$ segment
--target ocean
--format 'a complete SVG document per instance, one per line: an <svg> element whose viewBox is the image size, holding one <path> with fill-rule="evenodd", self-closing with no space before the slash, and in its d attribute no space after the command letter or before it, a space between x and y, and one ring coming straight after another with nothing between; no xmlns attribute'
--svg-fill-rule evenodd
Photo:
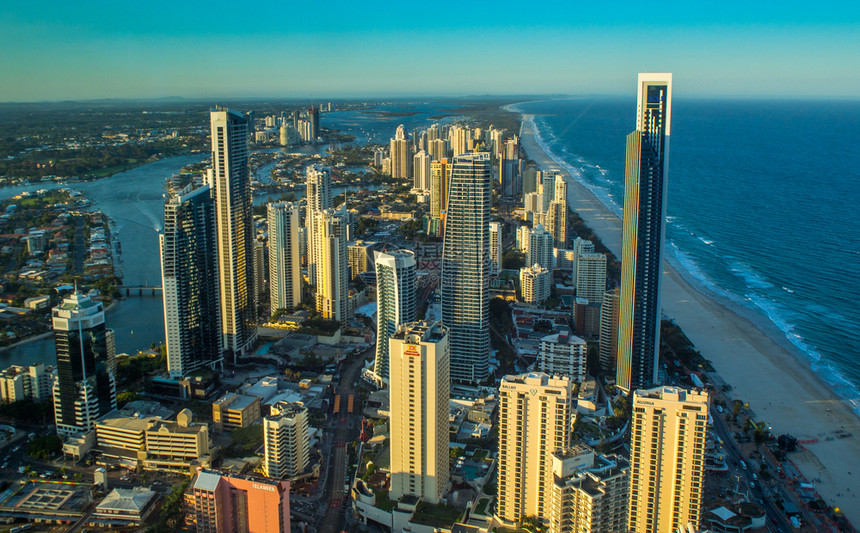
<svg viewBox="0 0 860 533"><path fill-rule="evenodd" d="M814 371L860 415L860 267L860 147L856 144L860 123L860 101L768 100L686 100L676 98L673 103L668 177L667 246L669 262L711 290L777 326ZM573 177L593 191L601 201L620 216L623 203L625 136L635 128L635 103L629 99L578 98L517 104L514 109L533 114L543 148L569 165Z"/></svg>

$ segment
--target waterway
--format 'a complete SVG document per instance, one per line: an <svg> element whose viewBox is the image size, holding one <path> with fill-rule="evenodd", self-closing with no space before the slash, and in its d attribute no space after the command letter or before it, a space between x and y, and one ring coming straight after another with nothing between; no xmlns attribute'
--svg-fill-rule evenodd
<svg viewBox="0 0 860 533"><path fill-rule="evenodd" d="M0 199L7 199L25 191L33 192L40 189L53 189L66 187L82 192L92 203L93 208L99 209L111 219L113 236L119 238L122 251L120 268L124 284L128 286L160 286L160 263L158 245L158 235L163 226L164 179L179 172L184 166L204 160L208 154L168 158L96 181L67 184L50 183L0 188ZM164 341L163 308L160 292L144 291L142 295L135 294L117 303L106 315L106 325L116 331L117 353L135 353L139 350ZM53 337L46 337L0 352L0 369L15 364L26 365L41 362L51 365L56 363L55 347ZM269 183L273 164L266 164L254 176L263 183ZM254 204L259 205L280 198L281 192L254 197ZM324 153L325 147L305 147L301 152ZM333 188L335 196L346 190L355 191L362 187ZM296 190L297 199L304 196L304 190Z"/></svg>

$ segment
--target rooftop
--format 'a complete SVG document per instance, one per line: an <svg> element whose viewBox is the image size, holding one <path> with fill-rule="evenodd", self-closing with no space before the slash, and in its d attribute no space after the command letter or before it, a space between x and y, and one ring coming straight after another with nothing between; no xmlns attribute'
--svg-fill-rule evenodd
<svg viewBox="0 0 860 533"><path fill-rule="evenodd" d="M114 488L97 507L97 511L130 512L141 513L157 494L154 491L139 487L131 489Z"/></svg>

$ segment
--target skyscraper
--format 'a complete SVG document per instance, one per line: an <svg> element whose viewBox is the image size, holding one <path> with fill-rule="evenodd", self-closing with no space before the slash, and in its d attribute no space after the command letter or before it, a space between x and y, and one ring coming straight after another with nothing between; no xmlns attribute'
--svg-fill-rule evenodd
<svg viewBox="0 0 860 533"><path fill-rule="evenodd" d="M698 392L672 387L659 387L649 390L633 391L630 452L631 464L628 531L639 533L674 531L690 522L698 527L703 484L705 442L707 437L709 396L706 391Z"/></svg>
<svg viewBox="0 0 860 533"><path fill-rule="evenodd" d="M414 253L406 250L389 252L374 252L377 284L377 342L374 372L383 383L389 383L389 339L401 324L414 321L416 312L416 263Z"/></svg>
<svg viewBox="0 0 860 533"><path fill-rule="evenodd" d="M311 228L314 218L313 213L332 207L331 168L318 164L312 164L306 168L306 215L305 222L307 229L307 245L306 252L308 267L308 277L311 285L316 285L316 265L318 261L318 249L315 245Z"/></svg>
<svg viewBox="0 0 860 533"><path fill-rule="evenodd" d="M489 153L474 153L454 157L449 185L444 237L441 281L442 297L442 321L448 330L451 348L451 380L475 383L482 381L489 375L490 342L489 335L489 222L491 177Z"/></svg>
<svg viewBox="0 0 860 533"><path fill-rule="evenodd" d="M622 269L617 367L616 381L619 388L627 392L654 384L657 380L661 307L661 281L665 227L667 182L671 113L672 74L640 73L638 82L636 130L627 136L624 204L623 215Z"/></svg>
<svg viewBox="0 0 860 533"><path fill-rule="evenodd" d="M616 363L618 336L619 311L620 287L615 287L614 289L606 291L601 305L600 316L599 349L600 364L604 371L608 373L613 370Z"/></svg>
<svg viewBox="0 0 860 533"><path fill-rule="evenodd" d="M490 222L489 227L490 249L490 275L498 275L501 269L502 261L502 248L503 244L502 237L502 225L498 222Z"/></svg>
<svg viewBox="0 0 860 533"><path fill-rule="evenodd" d="M446 493L449 483L449 338L444 327L437 323L414 322L401 325L390 339L391 404L390 499L396 500L405 495L413 496L431 504L437 504Z"/></svg>
<svg viewBox="0 0 860 533"><path fill-rule="evenodd" d="M499 434L497 516L505 525L515 525L527 516L537 516L547 521L553 480L552 453L568 448L571 425L572 403L572 382L566 377L552 377L542 373L508 375L502 379L499 389Z"/></svg>
<svg viewBox="0 0 860 533"><path fill-rule="evenodd" d="M447 193L448 183L450 176L450 166L447 157L440 160L432 160L430 166L430 218L441 221L439 227L443 230L438 233L444 233L444 218L446 213L447 203Z"/></svg>
<svg viewBox="0 0 860 533"><path fill-rule="evenodd" d="M257 338L257 321L254 292L253 246L254 232L252 223L251 202L248 162L248 120L243 114L224 108L216 108L210 111L213 179L215 192L219 277L223 347L233 353L234 359L248 350Z"/></svg>
<svg viewBox="0 0 860 533"><path fill-rule="evenodd" d="M569 331L560 331L560 332L542 337L536 363L538 371L551 375L559 375L567 377L576 383L581 383L586 379L587 346L585 341L577 336L571 335Z"/></svg>
<svg viewBox="0 0 860 533"><path fill-rule="evenodd" d="M308 430L308 412L301 402L278 401L271 407L272 413L263 419L264 437L264 452L263 469L266 476L277 479L295 477L304 473L309 461L310 441Z"/></svg>
<svg viewBox="0 0 860 533"><path fill-rule="evenodd" d="M413 188L424 191L430 189L430 169L431 157L426 151L422 150L417 152L413 158Z"/></svg>
<svg viewBox="0 0 860 533"><path fill-rule="evenodd" d="M398 127L394 138L390 140L391 176L398 179L409 179L412 175L412 157L409 140L403 125L401 123Z"/></svg>
<svg viewBox="0 0 860 533"><path fill-rule="evenodd" d="M519 272L520 290L520 294L522 301L526 303L537 304L542 302L548 299L551 293L552 272L536 263L530 267L521 268Z"/></svg>
<svg viewBox="0 0 860 533"><path fill-rule="evenodd" d="M319 110L316 106L312 106L312 107L308 109L308 118L310 125L310 138L311 142L316 142L316 140L320 135Z"/></svg>
<svg viewBox="0 0 860 533"><path fill-rule="evenodd" d="M346 211L327 209L313 213L312 227L309 235L313 235L314 250L316 258L316 309L325 318L343 323L349 318L348 258L347 243L348 220Z"/></svg>
<svg viewBox="0 0 860 533"><path fill-rule="evenodd" d="M545 217L545 221L549 231L553 236L556 248L566 248L567 244L567 233L568 229L567 218L568 205L567 198L567 184L563 177L559 176L555 181L554 196L553 200L550 204Z"/></svg>
<svg viewBox="0 0 860 533"><path fill-rule="evenodd" d="M553 263L554 259L553 248L554 240L552 234L546 231L542 225L538 224L529 234L529 243L527 252L526 265L532 265L537 264L551 272L554 267Z"/></svg>
<svg viewBox="0 0 860 533"><path fill-rule="evenodd" d="M164 232L159 236L168 373L172 378L180 378L203 367L213 368L223 361L218 281L219 277L215 206L210 185L194 188L193 183L169 198L164 207Z"/></svg>
<svg viewBox="0 0 860 533"><path fill-rule="evenodd" d="M247 475L235 476L215 472L201 471L192 481L189 513L193 515L197 533L212 533L226 531L240 531L260 533L289 533L291 529L290 514L289 481L279 481Z"/></svg>
<svg viewBox="0 0 860 533"><path fill-rule="evenodd" d="M500 176L501 180L502 196L509 198L514 198L519 196L522 190L519 173L519 143L516 136L512 139L506 140L504 144L504 148L500 165Z"/></svg>
<svg viewBox="0 0 860 533"><path fill-rule="evenodd" d="M606 288L606 256L601 253L584 253L576 258L576 276L575 280L576 294L577 298L585 298L591 303L599 304L602 303Z"/></svg>
<svg viewBox="0 0 860 533"><path fill-rule="evenodd" d="M302 300L300 255L299 240L298 236L300 223L299 207L290 202L269 203L267 210L269 245L269 276L270 306L271 312L275 313L278 309L292 309L301 305Z"/></svg>
<svg viewBox="0 0 860 533"><path fill-rule="evenodd" d="M101 302L93 301L76 290L52 311L52 322L55 338L57 361L57 379L53 386L54 409L57 433L62 436L72 436L81 434L93 428L97 418L116 408L116 388L106 345L104 310Z"/></svg>

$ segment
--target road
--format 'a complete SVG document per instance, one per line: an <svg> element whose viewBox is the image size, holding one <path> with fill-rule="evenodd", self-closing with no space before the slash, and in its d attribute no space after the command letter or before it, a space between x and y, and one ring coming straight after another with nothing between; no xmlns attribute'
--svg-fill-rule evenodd
<svg viewBox="0 0 860 533"><path fill-rule="evenodd" d="M326 487L328 505L319 529L319 533L336 533L342 530L345 520L344 504L348 499L348 491L343 488L347 483L347 473L349 454L349 445L357 439L361 407L357 399L354 405L354 411L351 415L347 411L347 399L350 394L357 395L353 384L357 381L359 373L365 362L365 357L374 350L375 346L371 346L361 354L355 357L343 371L336 391L341 397L340 412L335 414L336 418L329 425L334 424L332 444L332 459L330 459Z"/></svg>
<svg viewBox="0 0 860 533"><path fill-rule="evenodd" d="M771 525L776 524L777 531L788 533L792 531L792 527L782 511L777 509L773 503L770 495L766 494L761 482L752 478L753 470L749 468L737 470L742 476L746 488L750 488L750 499L754 502L758 502L763 508ZM722 414L718 412L715 406L711 406L711 415L714 422L712 428L723 441L725 449L730 460L726 461L732 470L742 459L748 464L749 462L738 447L726 424Z"/></svg>

